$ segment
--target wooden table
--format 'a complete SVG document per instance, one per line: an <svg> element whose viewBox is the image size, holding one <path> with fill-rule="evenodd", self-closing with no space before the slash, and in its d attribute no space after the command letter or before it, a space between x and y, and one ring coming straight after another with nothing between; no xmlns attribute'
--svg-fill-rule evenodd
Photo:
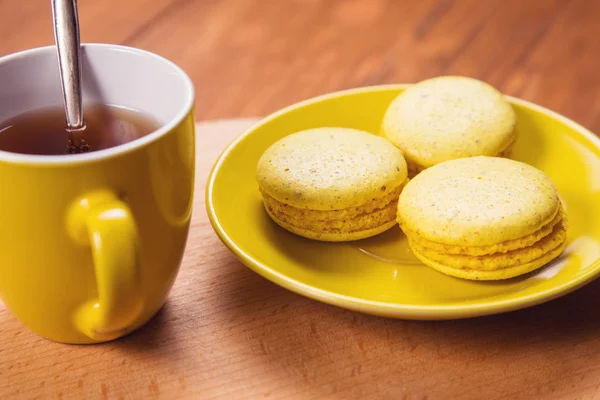
<svg viewBox="0 0 600 400"><path fill-rule="evenodd" d="M433 399L600 399L600 280L551 303L518 312L469 320L438 322L399 321L367 316L318 303L281 289L248 270L227 251L211 229L204 208L203 188L210 166L224 146L252 120L205 123L199 128L198 188L190 240L180 275L165 307L145 328L113 343L91 346L70 346L49 342L26 330L0 305L0 398L131 399L147 398L302 399L324 398ZM121 43L147 49L169 57L187 70L197 86L197 117L201 120L262 115L304 98L342 88L390 82L410 82L438 74L466 74L486 80L505 92L545 105L570 117L593 130L600 131L600 0L412 0L79 0L83 40ZM0 55L30 47L53 43L48 0L0 0Z"/></svg>

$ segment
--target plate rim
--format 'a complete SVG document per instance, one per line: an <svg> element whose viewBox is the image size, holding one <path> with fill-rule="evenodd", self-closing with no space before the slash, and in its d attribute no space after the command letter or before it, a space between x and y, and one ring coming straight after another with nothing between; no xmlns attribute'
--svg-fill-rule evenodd
<svg viewBox="0 0 600 400"><path fill-rule="evenodd" d="M218 237L235 256L253 271L272 282L297 294L328 304L368 314L394 318L428 320L442 320L466 318L503 313L533 306L550 301L574 291L592 281L600 275L600 257L593 262L594 266L588 271L562 284L525 296L507 300L499 300L480 303L453 305L421 305L405 303L382 302L345 295L309 285L299 280L291 278L251 256L241 249L227 233L219 221L213 200L214 187L217 174L228 155L237 145L261 126L295 109L317 102L345 95L350 95L363 92L398 90L408 88L411 84L393 84L373 85L337 91L314 97L289 105L259 120L248 127L224 148L210 170L205 190L205 205L209 220ZM569 126L585 137L600 151L600 138L578 123L563 115L535 103L508 95L503 96L510 102L543 113Z"/></svg>

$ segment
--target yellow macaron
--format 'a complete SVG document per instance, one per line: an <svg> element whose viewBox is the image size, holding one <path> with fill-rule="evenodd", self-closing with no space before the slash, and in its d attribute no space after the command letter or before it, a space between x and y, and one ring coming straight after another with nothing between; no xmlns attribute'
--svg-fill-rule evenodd
<svg viewBox="0 0 600 400"><path fill-rule="evenodd" d="M317 128L299 132L286 136L269 147L260 157L257 167L257 179L267 213L281 227L296 234L312 239L324 241L349 241L369 237L385 231L396 224L396 212L398 197L407 180L407 166L401 151L386 140L368 132L345 128Z"/></svg>
<svg viewBox="0 0 600 400"><path fill-rule="evenodd" d="M481 155L490 156L509 156L512 146L516 140L516 115L512 107L500 92L488 84L472 78L456 76L443 76L422 81L408 88L392 101L385 114L381 129L381 135L389 140L402 150L406 159L411 177L422 170L442 162L454 159Z"/></svg>
<svg viewBox="0 0 600 400"><path fill-rule="evenodd" d="M420 173L404 187L398 203L398 221L407 238L414 253L423 263L446 274L461 278L477 280L494 280L510 278L527 273L541 267L560 255L566 246L567 221L556 187L550 178L535 167L511 159L481 156L443 162Z"/></svg>

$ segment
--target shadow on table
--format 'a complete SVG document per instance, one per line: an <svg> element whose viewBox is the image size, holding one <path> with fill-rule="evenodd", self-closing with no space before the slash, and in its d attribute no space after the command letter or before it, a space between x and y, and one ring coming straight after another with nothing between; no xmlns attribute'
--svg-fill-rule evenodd
<svg viewBox="0 0 600 400"><path fill-rule="evenodd" d="M246 324L244 334L228 336L222 340L245 341L255 357L262 357L266 366L277 365L272 371L279 377L270 394L285 394L285 386L294 385L295 390L332 397L349 398L377 393L380 398L397 398L403 395L436 398L450 395L456 398L495 398L500 393L509 398L538 398L544 394L572 389L574 383L580 388L596 384L581 378L583 369L600 363L599 341L600 323L597 310L600 305L600 281L592 283L570 295L546 304L506 314L473 319L450 321L404 321L369 316L318 303L283 290L258 276L233 281L228 287L228 297L236 299L240 307L223 309L231 322L252 314L252 322Z"/></svg>
<svg viewBox="0 0 600 400"><path fill-rule="evenodd" d="M176 319L178 318L172 309L174 307L167 302L150 321L135 331L117 340L103 344L111 348L114 348L131 354L142 353L161 353L168 347L170 355L177 356L177 347L173 345L177 343L176 336L174 329Z"/></svg>

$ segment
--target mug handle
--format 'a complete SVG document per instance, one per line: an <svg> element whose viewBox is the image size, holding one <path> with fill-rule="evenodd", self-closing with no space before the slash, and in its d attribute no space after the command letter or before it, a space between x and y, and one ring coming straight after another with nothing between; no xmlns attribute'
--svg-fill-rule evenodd
<svg viewBox="0 0 600 400"><path fill-rule="evenodd" d="M78 244L91 247L97 288L97 299L86 302L77 309L74 316L75 326L88 337L97 341L111 340L123 335L134 322L142 311L143 301L141 290L140 269L138 251L138 236L136 223L128 206L111 191L102 190L90 193L79 199L72 205L67 214L67 225L70 236Z"/></svg>

